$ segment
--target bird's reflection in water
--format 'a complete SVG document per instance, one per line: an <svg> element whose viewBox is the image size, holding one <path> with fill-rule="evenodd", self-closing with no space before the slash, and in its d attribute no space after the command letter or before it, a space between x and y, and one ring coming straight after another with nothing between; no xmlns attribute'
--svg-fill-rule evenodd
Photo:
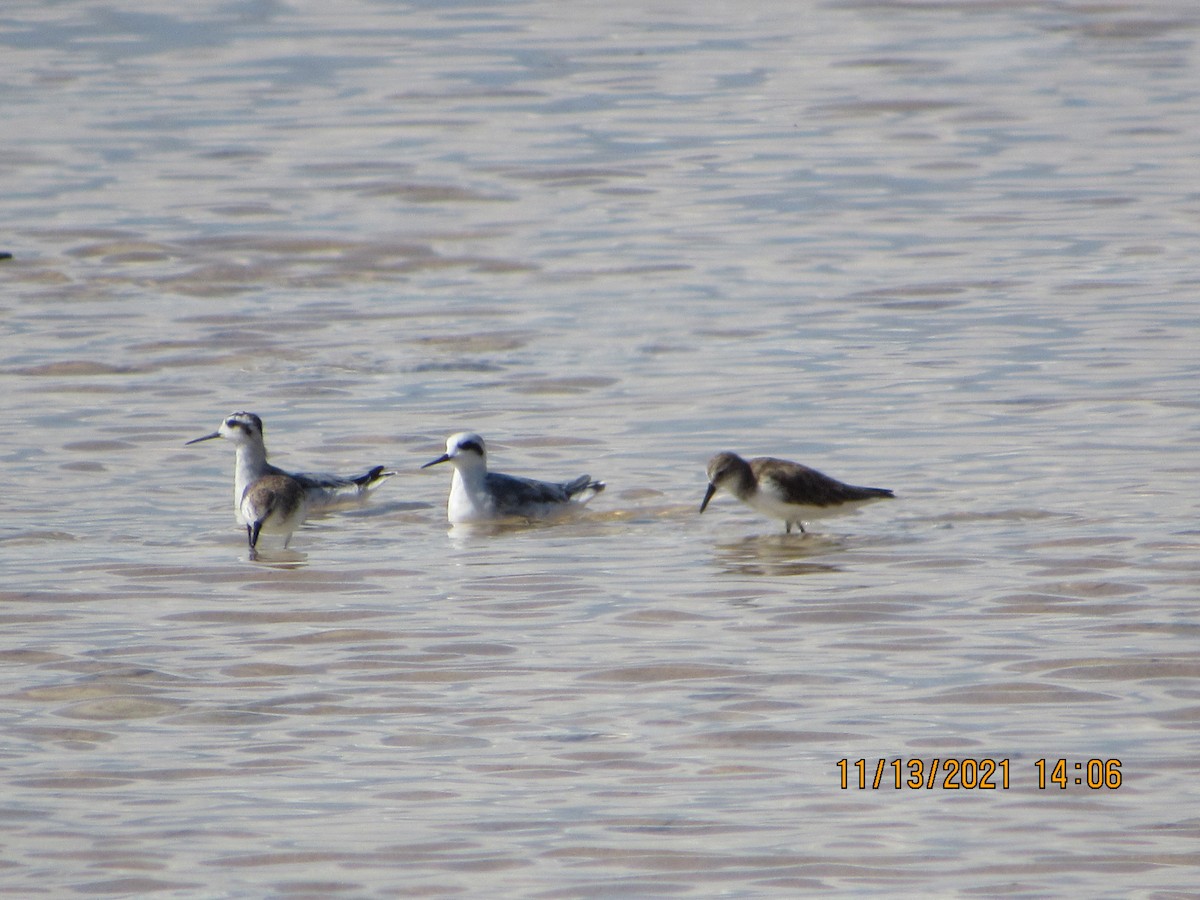
<svg viewBox="0 0 1200 900"><path fill-rule="evenodd" d="M279 569L297 569L302 567L307 563L308 555L294 550L275 547L273 548L250 548L248 557L249 561L263 567Z"/></svg>
<svg viewBox="0 0 1200 900"><path fill-rule="evenodd" d="M629 515L625 513L609 513L599 514L582 509L578 503L537 517L512 516L480 522L451 524L447 533L452 542L457 545L500 537L510 537L540 532L548 532L563 536L596 537L619 533L626 528Z"/></svg>
<svg viewBox="0 0 1200 900"><path fill-rule="evenodd" d="M512 517L485 522L451 524L446 532L454 545L459 545L503 537L514 537L533 532L548 530L571 520L569 515L542 519L531 519L519 517Z"/></svg>
<svg viewBox="0 0 1200 900"><path fill-rule="evenodd" d="M818 534L773 534L746 537L734 542L718 544L714 548L714 561L725 574L760 576L797 576L841 571L840 567L827 563L814 561L815 557L840 549L843 543L837 538Z"/></svg>

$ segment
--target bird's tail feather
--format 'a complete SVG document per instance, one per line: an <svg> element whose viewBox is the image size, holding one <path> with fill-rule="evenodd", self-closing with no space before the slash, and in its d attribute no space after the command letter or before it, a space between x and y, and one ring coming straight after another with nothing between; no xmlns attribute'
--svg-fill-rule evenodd
<svg viewBox="0 0 1200 900"><path fill-rule="evenodd" d="M590 475L585 474L567 483L564 487L569 498L581 503L585 503L606 488L605 482L591 480Z"/></svg>
<svg viewBox="0 0 1200 900"><path fill-rule="evenodd" d="M396 471L387 471L383 465L374 467L365 473L352 479L353 483L357 485L360 491L365 491L371 489L380 481L388 477L395 475Z"/></svg>

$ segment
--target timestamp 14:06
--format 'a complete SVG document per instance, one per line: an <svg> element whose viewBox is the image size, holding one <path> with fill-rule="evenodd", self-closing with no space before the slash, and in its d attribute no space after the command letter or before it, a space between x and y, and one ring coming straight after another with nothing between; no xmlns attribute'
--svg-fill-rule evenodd
<svg viewBox="0 0 1200 900"><path fill-rule="evenodd" d="M878 789L891 787L895 789L1007 790L1010 786L1010 759L962 758L905 759L899 758L891 760L841 759L836 763L840 776L840 788ZM1092 759L1074 763L1066 759L1051 760L1043 758L1033 763L1037 773L1037 787L1042 790L1056 786L1064 791L1069 785L1084 786L1092 790L1120 788L1122 782L1121 761L1116 759Z"/></svg>

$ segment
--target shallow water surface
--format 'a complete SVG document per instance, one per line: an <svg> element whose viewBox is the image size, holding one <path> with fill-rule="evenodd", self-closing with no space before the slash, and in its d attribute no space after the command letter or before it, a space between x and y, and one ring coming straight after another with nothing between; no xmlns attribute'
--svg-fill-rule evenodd
<svg viewBox="0 0 1200 900"><path fill-rule="evenodd" d="M1197 15L1179 4L734 4L426 4L97 4L10 3L0 21L6 111L2 328L0 455L8 481L0 538L4 761L2 893L14 896L793 896L803 893L1184 896L1198 883L1200 673L1197 548L1196 251ZM261 414L274 462L289 469L358 472L380 462L398 470L365 507L312 518L283 550L251 561L230 507L232 448L220 441L184 447L237 408ZM418 469L463 428L484 434L495 469L561 480L587 471L609 484L580 517L550 526L448 529L448 471ZM797 459L850 482L893 488L898 498L792 535L721 493L700 516L707 458L719 450Z"/></svg>

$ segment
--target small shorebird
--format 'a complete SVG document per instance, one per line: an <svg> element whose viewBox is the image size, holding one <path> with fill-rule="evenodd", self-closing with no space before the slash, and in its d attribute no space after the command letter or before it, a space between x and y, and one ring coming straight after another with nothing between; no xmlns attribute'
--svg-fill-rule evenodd
<svg viewBox="0 0 1200 900"><path fill-rule="evenodd" d="M700 508L702 514L717 490L724 488L745 504L772 518L783 519L788 534L794 524L805 532L802 520L818 519L849 512L867 503L894 496L892 490L848 485L813 469L794 462L768 457L762 457L746 460L732 452L721 452L709 461L707 469L709 484Z"/></svg>
<svg viewBox="0 0 1200 900"><path fill-rule="evenodd" d="M584 475L565 483L553 483L487 471L486 444L478 434L463 432L452 435L447 441L447 453L425 464L422 469L448 461L455 468L447 507L448 519L453 524L485 522L510 517L538 518L581 506L605 488L605 484Z"/></svg>
<svg viewBox="0 0 1200 900"><path fill-rule="evenodd" d="M239 523L245 525L252 555L256 552L260 534L280 534L285 549L292 534L303 522L311 509L330 506L347 499L363 499L378 482L395 473L378 466L359 476L351 477L303 473L289 473L268 463L261 418L254 413L236 412L227 417L213 433L188 441L187 445L218 438L230 440L236 447L234 494L234 507Z"/></svg>

